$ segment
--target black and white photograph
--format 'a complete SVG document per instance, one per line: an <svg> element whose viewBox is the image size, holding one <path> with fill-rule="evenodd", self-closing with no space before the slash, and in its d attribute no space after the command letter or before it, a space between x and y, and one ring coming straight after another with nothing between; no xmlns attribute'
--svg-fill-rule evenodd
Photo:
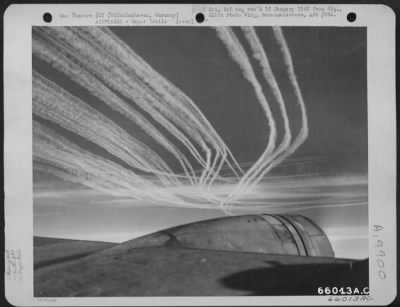
<svg viewBox="0 0 400 307"><path fill-rule="evenodd" d="M221 296L318 295L319 288L339 286L368 296L368 150L366 29L362 27L123 27L58 27L36 26L32 28L32 77L34 249L34 295L38 297L151 296Z"/></svg>
<svg viewBox="0 0 400 307"><path fill-rule="evenodd" d="M395 13L386 5L254 4L165 4L60 4L10 5L4 13L4 91L5 297L10 304L17 306L250 306L388 305L395 299L397 286L396 213L396 140Z"/></svg>

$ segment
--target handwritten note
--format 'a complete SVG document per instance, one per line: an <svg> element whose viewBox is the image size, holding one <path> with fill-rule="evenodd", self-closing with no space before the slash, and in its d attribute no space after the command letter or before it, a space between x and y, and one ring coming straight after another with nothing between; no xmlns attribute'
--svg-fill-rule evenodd
<svg viewBox="0 0 400 307"><path fill-rule="evenodd" d="M24 270L22 262L22 254L20 249L6 249L5 252L5 271L6 279L12 281L22 281L23 279L23 270Z"/></svg>

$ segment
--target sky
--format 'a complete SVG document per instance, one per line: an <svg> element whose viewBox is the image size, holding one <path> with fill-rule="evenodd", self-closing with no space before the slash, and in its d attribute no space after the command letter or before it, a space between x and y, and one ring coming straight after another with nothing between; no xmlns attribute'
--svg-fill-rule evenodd
<svg viewBox="0 0 400 307"><path fill-rule="evenodd" d="M362 258L368 256L367 227L367 142L366 33L364 28L337 28L295 27L283 29L290 49L299 83L306 104L310 131L308 139L295 154L290 162L274 171L275 175L285 175L278 185L287 189L276 197L284 203L288 197L309 200L311 208L296 210L296 206L291 206L290 213L299 213L310 217L321 226L330 238L337 256L351 258ZM112 30L155 69L192 98L227 144L239 162L254 162L264 149L268 135L264 117L251 87L216 36L214 30L203 27L113 27ZM163 228L199 220L225 216L221 210L169 208L147 204L133 205L131 200L117 198L37 172L34 176L34 234L45 236L120 242ZM33 55L33 68L108 116L122 127L163 155L168 163L177 168L172 159L133 124L109 109L77 84ZM298 109L286 78L286 74L279 51L273 41L270 27L258 27L257 32L269 56L272 68L284 94L293 129L299 128ZM65 130L59 129L61 133L86 149L104 155L96 146L77 137ZM318 206L318 202L326 203L327 199L351 204L341 207ZM299 185L293 182L293 174L317 172L315 176L306 176Z"/></svg>

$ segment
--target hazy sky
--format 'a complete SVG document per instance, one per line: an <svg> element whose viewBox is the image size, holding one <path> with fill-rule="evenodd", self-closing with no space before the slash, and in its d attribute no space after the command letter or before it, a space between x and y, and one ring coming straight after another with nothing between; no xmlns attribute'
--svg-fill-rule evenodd
<svg viewBox="0 0 400 307"><path fill-rule="evenodd" d="M361 28L283 28L290 48L299 82L306 103L310 133L308 139L296 153L296 157L323 157L321 170L329 170L329 176L339 176L343 182L329 190L327 197L334 199L336 194L353 193L359 197L366 194L366 182L360 183L363 189L353 192L346 179L348 175L367 175L367 100L366 77L366 31ZM254 162L266 146L268 133L264 116L249 83L244 79L238 67L228 55L225 48L217 38L214 30L206 28L162 27L114 27L113 31L130 46L156 70L176 85L193 99L231 149L239 162ZM218 210L185 209L150 207L132 207L126 199L122 201L73 185L69 185L45 175L34 173L35 195L34 207L35 213L34 234L58 237L121 241L162 228L182 223L225 215ZM339 256L361 257L367 256L367 206L308 209L300 212L316 220L331 236L332 243L340 250ZM45 76L98 109L117 122L125 129L163 154L163 150L156 145L137 127L111 110L73 82L33 56L33 67ZM270 28L258 27L257 31L268 54L275 74L281 86L291 119L292 129L299 128L299 114L278 50L272 39ZM72 139L83 147L102 154L92 143L85 141L66 131L58 129L63 135ZM174 162L165 154L165 159L170 163Z"/></svg>

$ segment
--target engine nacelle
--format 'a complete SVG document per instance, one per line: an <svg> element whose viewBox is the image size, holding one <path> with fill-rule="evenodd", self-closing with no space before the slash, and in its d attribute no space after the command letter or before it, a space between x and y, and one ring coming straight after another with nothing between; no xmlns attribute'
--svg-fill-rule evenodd
<svg viewBox="0 0 400 307"><path fill-rule="evenodd" d="M321 228L309 219L301 215L281 214L261 214L259 215L245 215L220 218L197 222L171 228L138 238L133 240L128 243L130 247L136 248L167 245L175 245L190 248L229 251L252 252L271 254L276 254L306 256L334 257L334 252L328 238Z"/></svg>

